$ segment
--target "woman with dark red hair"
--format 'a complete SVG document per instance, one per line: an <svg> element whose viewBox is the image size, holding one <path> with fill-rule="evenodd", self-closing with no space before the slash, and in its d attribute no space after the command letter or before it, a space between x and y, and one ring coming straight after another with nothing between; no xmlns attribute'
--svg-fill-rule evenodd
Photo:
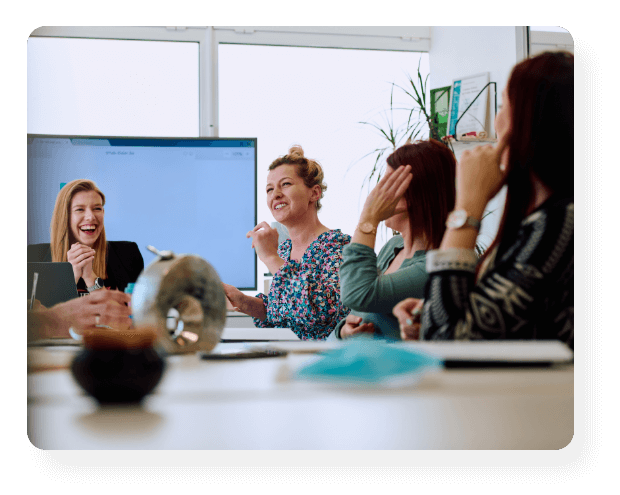
<svg viewBox="0 0 620 495"><path fill-rule="evenodd" d="M574 253L574 56L563 52L547 52L515 65L503 95L502 107L496 118L497 147L483 146L464 152L457 167L456 206L447 221L447 229L439 249L427 254L427 269L430 277L423 300L409 298L394 307L394 314L399 320L402 338L437 340L462 339L560 339L573 348ZM487 204L505 184L507 196L497 236L481 260L476 257L474 249L480 220Z"/></svg>
<svg viewBox="0 0 620 495"><path fill-rule="evenodd" d="M343 248L343 262L340 268L341 297L344 305L353 311L335 327L335 337L344 338L361 333L370 333L388 339L400 339L400 332L398 322L391 313L394 305L407 296L422 297L428 277L425 266L426 250L438 248L444 233L447 215L455 206L455 175L456 161L452 152L442 143L431 139L404 145L388 156L386 173L367 198L351 243ZM385 220L385 226L401 233L389 240L377 256L374 251L376 230L380 222Z"/></svg>

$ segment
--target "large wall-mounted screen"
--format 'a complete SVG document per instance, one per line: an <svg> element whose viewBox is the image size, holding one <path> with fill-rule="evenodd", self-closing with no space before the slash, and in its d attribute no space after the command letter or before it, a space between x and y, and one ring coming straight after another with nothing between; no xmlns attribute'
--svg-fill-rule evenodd
<svg viewBox="0 0 620 495"><path fill-rule="evenodd" d="M147 265L156 258L145 246L151 245L160 250L199 255L213 265L224 282L245 290L256 290L256 256L245 234L256 225L256 138L135 138L33 135L28 134L28 209L27 216L28 244L50 242L50 223L57 194L63 185L75 179L91 179L106 196L104 224L107 240L129 240L138 244Z"/></svg>

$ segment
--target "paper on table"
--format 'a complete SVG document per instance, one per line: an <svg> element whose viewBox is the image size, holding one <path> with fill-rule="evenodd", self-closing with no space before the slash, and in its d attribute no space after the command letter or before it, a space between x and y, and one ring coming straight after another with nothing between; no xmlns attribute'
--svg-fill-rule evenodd
<svg viewBox="0 0 620 495"><path fill-rule="evenodd" d="M487 362L524 363L567 363L573 361L573 353L564 342L543 340L505 341L436 341L404 342L397 344L415 351L422 351L446 361L466 361L483 363Z"/></svg>
<svg viewBox="0 0 620 495"><path fill-rule="evenodd" d="M264 340L287 341L300 341L299 337L290 329L286 328L259 328L249 327L243 328L225 327L221 336L221 340L232 340L249 341Z"/></svg>
<svg viewBox="0 0 620 495"><path fill-rule="evenodd" d="M268 345L272 348L285 351L296 354L314 354L337 348L343 345L343 341L338 340L332 341L324 341L301 340L297 341L270 342Z"/></svg>

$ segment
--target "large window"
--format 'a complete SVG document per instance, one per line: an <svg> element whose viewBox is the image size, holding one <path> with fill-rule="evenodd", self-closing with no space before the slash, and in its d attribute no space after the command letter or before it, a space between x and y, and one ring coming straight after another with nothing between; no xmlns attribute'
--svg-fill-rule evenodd
<svg viewBox="0 0 620 495"><path fill-rule="evenodd" d="M301 144L307 157L317 159L323 166L328 187L319 216L323 224L353 235L368 187L365 181L375 162L374 155L363 157L374 150L389 144L372 126L359 123L373 122L385 128L389 118L391 83L406 87L407 75L416 76L419 62L423 78L428 72L428 54L411 52L225 44L220 44L218 49L219 97L219 128L221 137L254 136L258 137L258 221L274 221L266 205L264 188L268 165L276 158L286 153L292 144ZM398 108L411 104L400 90L395 89L393 107ZM404 123L409 115L406 111L398 110L393 113L394 124ZM379 237L379 248L392 235L384 230Z"/></svg>
<svg viewBox="0 0 620 495"><path fill-rule="evenodd" d="M199 137L199 56L198 43L184 42L36 37L28 39L28 133L44 134L118 136L142 136Z"/></svg>
<svg viewBox="0 0 620 495"><path fill-rule="evenodd" d="M416 76L419 62L423 76L429 72L430 27L41 27L28 40L28 132L33 134L162 137L258 137L258 220L273 221L265 204L264 187L269 163L295 144L302 144L307 156L318 159L324 167L328 188L319 217L325 225L352 235L369 186L367 177L374 163L373 150L388 144L373 127L359 123L370 122L385 128L390 118L395 126L406 122L406 112L398 109L391 118L388 113L391 84L407 85L407 75ZM394 108L412 105L399 90L394 91ZM378 248L392 235L385 230L380 231ZM268 269L258 265L259 278Z"/></svg>

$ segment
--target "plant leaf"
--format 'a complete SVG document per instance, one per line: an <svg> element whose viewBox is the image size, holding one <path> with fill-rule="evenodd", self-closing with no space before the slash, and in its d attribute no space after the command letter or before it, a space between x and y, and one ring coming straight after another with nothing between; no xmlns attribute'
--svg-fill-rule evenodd
<svg viewBox="0 0 620 495"><path fill-rule="evenodd" d="M422 99L423 105L420 105L424 108L425 116L426 114L426 91L425 84L422 80L422 79L420 71L421 58L419 61L418 71L417 76L418 74L418 79L420 83L420 88L422 95ZM428 76L427 74L426 80L428 80Z"/></svg>
<svg viewBox="0 0 620 495"><path fill-rule="evenodd" d="M407 90L399 85L393 83L393 85L399 88L400 89L411 98L413 99L416 104L420 105L420 103L416 96L415 96L412 94ZM413 83L411 79L409 77L409 81L412 85L413 87ZM415 90L415 85L414 88Z"/></svg>
<svg viewBox="0 0 620 495"><path fill-rule="evenodd" d="M354 164L372 155L374 156L374 162L371 170L362 184L362 190L367 183L370 187L373 180L379 181L384 174L385 163L381 162L387 150L395 150L400 144L410 142L422 135L427 126L431 135L434 127L426 108L427 101L426 96L426 90L428 86L429 74L423 79L420 71L421 67L420 59L417 70L417 77L412 77L406 73L407 85L400 85L391 81L389 107L382 112L372 121L359 122L360 124L372 126L379 135L388 142L390 146L378 147L366 154L358 160ZM395 104L394 96L395 88L401 91L409 98L413 104ZM401 111L406 112L406 123L396 125L395 116ZM417 118L413 116L417 112Z"/></svg>

